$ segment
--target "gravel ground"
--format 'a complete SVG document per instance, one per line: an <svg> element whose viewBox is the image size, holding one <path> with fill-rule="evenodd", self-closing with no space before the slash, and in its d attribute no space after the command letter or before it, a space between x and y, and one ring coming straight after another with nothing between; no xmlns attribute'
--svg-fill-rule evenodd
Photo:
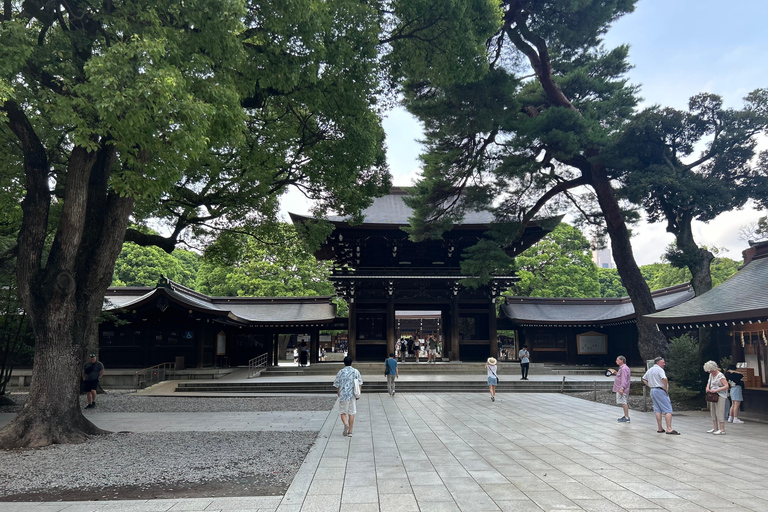
<svg viewBox="0 0 768 512"><path fill-rule="evenodd" d="M691 402L690 400L680 401L672 399L672 403L673 411L701 410L706 408L702 405L695 401ZM610 391L597 391L597 402L614 406L619 407L616 403L615 393ZM642 411L644 397L640 394L630 394L628 400L629 410L635 410ZM570 396L595 402L593 392L568 393ZM653 407L652 402L649 395L647 398L647 410L653 412Z"/></svg>
<svg viewBox="0 0 768 512"><path fill-rule="evenodd" d="M192 432L118 433L94 437L84 445L55 445L40 449L0 451L0 498L4 501L34 501L177 498L284 495L316 437L318 432ZM126 390L111 390L97 398L99 412L133 413L154 412L197 412L330 411L335 403L336 397L306 397L302 396L211 398L142 396ZM12 393L14 405L0 407L0 412L13 413L21 409L28 398L28 393Z"/></svg>
<svg viewBox="0 0 768 512"><path fill-rule="evenodd" d="M97 396L98 412L132 413L173 412L256 412L279 411L324 411L332 409L337 397L323 396L241 397L228 398L212 397L161 397L138 395L129 390L109 390L105 393ZM19 412L26 402L28 393L16 392L9 395L16 405L0 406L0 413L12 413ZM81 404L83 408L87 403L83 395Z"/></svg>
<svg viewBox="0 0 768 512"><path fill-rule="evenodd" d="M283 495L317 436L316 432L233 432L221 433L185 432L181 433L116 434L95 437L85 445L56 445L34 450L0 451L0 497L5 501L124 499L145 499L157 497L187 497L257 495Z"/></svg>

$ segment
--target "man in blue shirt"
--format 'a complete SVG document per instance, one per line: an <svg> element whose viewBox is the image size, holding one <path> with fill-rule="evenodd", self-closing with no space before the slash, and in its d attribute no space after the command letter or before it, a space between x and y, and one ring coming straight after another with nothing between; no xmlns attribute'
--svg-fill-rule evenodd
<svg viewBox="0 0 768 512"><path fill-rule="evenodd" d="M354 423L354 416L356 413L356 401L360 398L356 398L354 392L354 383L355 379L359 380L360 387L363 381L359 371L351 366L353 359L349 356L345 356L344 361L345 367L340 370L337 374L333 384L337 389L337 395L339 398L339 407L341 420L344 426L343 435L351 437Z"/></svg>
<svg viewBox="0 0 768 512"><path fill-rule="evenodd" d="M388 358L385 362L385 373L387 380L387 385L390 396L393 396L395 393L395 381L399 376L398 365L394 353L390 353Z"/></svg>

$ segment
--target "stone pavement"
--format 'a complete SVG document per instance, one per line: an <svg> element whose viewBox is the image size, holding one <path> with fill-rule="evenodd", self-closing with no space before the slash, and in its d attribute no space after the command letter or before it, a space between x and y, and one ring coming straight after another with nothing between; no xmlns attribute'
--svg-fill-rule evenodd
<svg viewBox="0 0 768 512"><path fill-rule="evenodd" d="M654 414L631 411L632 423L618 424L619 408L556 394L500 394L493 404L486 393L432 394L396 395L364 394L359 402L353 438L342 437L337 411L328 414L318 438L284 497L220 498L106 502L44 503L0 503L2 512L33 511L227 511L313 512L332 511L508 511L575 510L598 511L768 511L768 430L762 423L728 424L726 437L704 433L712 424L706 412L688 412L674 415L673 425L682 435L657 434Z"/></svg>

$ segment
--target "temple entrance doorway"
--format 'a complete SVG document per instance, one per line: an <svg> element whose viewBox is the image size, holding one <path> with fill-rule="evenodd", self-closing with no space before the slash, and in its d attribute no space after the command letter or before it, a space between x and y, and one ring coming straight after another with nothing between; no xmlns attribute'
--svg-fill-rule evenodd
<svg viewBox="0 0 768 512"><path fill-rule="evenodd" d="M443 355L444 337L443 327L444 323L441 310L396 310L395 315L396 320L395 331L396 338L395 353L398 360L419 362L428 360L428 349L430 340L435 340L437 353L435 361L440 361ZM415 348L419 347L418 360Z"/></svg>

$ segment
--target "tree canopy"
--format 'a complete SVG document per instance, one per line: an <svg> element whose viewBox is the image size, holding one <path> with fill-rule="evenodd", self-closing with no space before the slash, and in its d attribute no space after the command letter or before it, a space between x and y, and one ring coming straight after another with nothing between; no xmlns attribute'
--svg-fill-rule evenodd
<svg viewBox="0 0 768 512"><path fill-rule="evenodd" d="M169 254L179 240L209 242L220 229L248 230L274 218L280 194L291 185L305 192L319 215L329 209L354 217L389 186L380 117L405 70L416 70L408 56L429 56L428 75L450 72L468 79L481 64L473 57L485 42L485 30L497 11L492 1L450 0L435 9L431 2L406 2L338 0L249 1L227 0L179 2L118 0L107 2L29 0L3 3L0 18L0 146L3 160L24 188L17 271L19 295L36 334L36 355L28 405L0 434L0 447L16 447L78 442L102 432L82 416L78 400L78 378L85 353L96 349L97 325L103 298L124 240L161 247ZM128 226L144 224L150 216L169 226L169 235L162 236ZM466 64L454 67L456 55Z"/></svg>
<svg viewBox="0 0 768 512"><path fill-rule="evenodd" d="M694 289L699 296L713 287L710 264L715 257L712 251L698 245L693 238L692 220L708 222L722 213L740 208L751 198L764 207L767 200L764 192L768 187L768 152L758 158L756 150L758 138L768 127L768 90L758 89L744 97L744 107L740 110L725 108L721 97L710 93L699 94L690 99L688 112L669 108L651 107L638 114L625 131L618 147L622 154L614 163L624 171L623 179L629 199L643 206L650 222L666 221L667 231L675 235L675 242L667 252L666 259L675 266L688 269Z"/></svg>
<svg viewBox="0 0 768 512"><path fill-rule="evenodd" d="M542 240L519 255L515 257L516 272L519 280L508 294L520 296L543 297L600 297L600 288L597 267L593 261L589 242L578 229L566 223L562 223Z"/></svg>
<svg viewBox="0 0 768 512"><path fill-rule="evenodd" d="M200 265L200 256L193 252L180 249L176 249L170 254L155 246L143 247L127 241L123 246L121 252L116 261L111 286L155 286L162 275L185 286L194 287Z"/></svg>
<svg viewBox="0 0 768 512"><path fill-rule="evenodd" d="M410 235L417 239L438 235L470 209L489 208L500 221L519 221L522 226L537 216L560 207L557 201L566 199L589 220L604 222L619 271L638 316L639 349L644 358L666 352L667 341L644 316L655 311L653 300L632 254L626 212L613 182L620 176L612 162L620 152L616 148L637 104L636 89L626 80L628 46L605 49L600 39L613 21L634 10L635 0L587 0L529 1L507 0L501 2L501 15L481 57L486 61L486 72L477 80L448 84L412 74L406 88L406 107L425 124L424 174L408 204L415 208ZM596 209L575 194L583 187L588 187ZM496 234L496 242L504 246L520 233ZM499 253L485 250L473 252L480 259Z"/></svg>

